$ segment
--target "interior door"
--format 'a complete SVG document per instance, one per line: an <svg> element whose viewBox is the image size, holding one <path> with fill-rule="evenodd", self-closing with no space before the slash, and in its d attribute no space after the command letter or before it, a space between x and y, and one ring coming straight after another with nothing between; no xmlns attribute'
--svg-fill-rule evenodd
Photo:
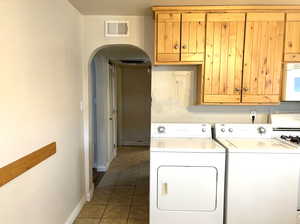
<svg viewBox="0 0 300 224"><path fill-rule="evenodd" d="M156 43L157 49L157 61L166 62L173 62L180 61L180 29L181 17L180 13L161 13L157 14L157 37Z"/></svg>
<svg viewBox="0 0 300 224"><path fill-rule="evenodd" d="M182 16L181 48L181 61L204 61L205 34L205 13L183 13Z"/></svg>
<svg viewBox="0 0 300 224"><path fill-rule="evenodd" d="M120 133L120 144L125 146L138 145L148 146L150 143L150 136L151 114L151 74L150 70L148 66L128 66L124 65L122 68L122 77L120 85L120 101L121 105L119 105L120 111L120 116L121 120L119 121L121 129L119 133Z"/></svg>
<svg viewBox="0 0 300 224"><path fill-rule="evenodd" d="M286 29L285 48L285 61L292 61L292 62L296 61L300 62L300 13L288 13L287 16Z"/></svg>
<svg viewBox="0 0 300 224"><path fill-rule="evenodd" d="M282 68L284 33L284 23L285 17L284 13L247 13L246 34L244 64L243 89L242 96L242 102L247 103L278 103L280 99L281 86Z"/></svg>
<svg viewBox="0 0 300 224"><path fill-rule="evenodd" d="M162 210L175 211L213 211L216 209L217 193L217 169L213 167L203 167L169 166L161 166L158 170L158 187L157 191L158 197L158 209Z"/></svg>
<svg viewBox="0 0 300 224"><path fill-rule="evenodd" d="M242 77L243 59L244 39L245 13L212 13L207 15L206 56L204 86L204 97L203 101L206 103L239 103L241 99L241 87Z"/></svg>

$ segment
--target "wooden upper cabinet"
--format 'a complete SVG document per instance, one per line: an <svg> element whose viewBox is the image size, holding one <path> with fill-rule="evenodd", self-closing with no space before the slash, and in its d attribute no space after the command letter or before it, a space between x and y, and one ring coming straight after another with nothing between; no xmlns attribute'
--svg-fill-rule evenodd
<svg viewBox="0 0 300 224"><path fill-rule="evenodd" d="M244 58L243 90L242 95L242 103L277 103L280 101L282 66L284 35L284 25L285 17L284 13L248 13L246 27L246 36Z"/></svg>
<svg viewBox="0 0 300 224"><path fill-rule="evenodd" d="M156 58L157 56L156 60L160 62L179 62L180 60L180 40L181 18L181 14L179 13L158 13L157 16L157 24L156 49L157 53Z"/></svg>
<svg viewBox="0 0 300 224"><path fill-rule="evenodd" d="M182 16L182 20L181 43L181 61L203 61L204 59L205 34L205 14L203 13L183 13Z"/></svg>
<svg viewBox="0 0 300 224"><path fill-rule="evenodd" d="M185 63L194 64L192 63L198 64L204 61L205 31L205 13L160 13L162 12L156 14L156 63L161 64L165 63L170 64L180 64Z"/></svg>
<svg viewBox="0 0 300 224"><path fill-rule="evenodd" d="M300 60L300 13L287 13L286 31L285 46L285 61L299 62Z"/></svg>
<svg viewBox="0 0 300 224"><path fill-rule="evenodd" d="M240 103L241 99L242 72L243 64L244 35L245 25L245 13L216 13L207 15L207 26L205 66L204 87L203 103Z"/></svg>

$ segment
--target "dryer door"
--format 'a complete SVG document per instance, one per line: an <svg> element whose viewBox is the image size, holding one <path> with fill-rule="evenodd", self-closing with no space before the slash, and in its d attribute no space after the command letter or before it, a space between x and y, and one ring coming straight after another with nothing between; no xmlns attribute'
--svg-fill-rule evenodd
<svg viewBox="0 0 300 224"><path fill-rule="evenodd" d="M158 170L158 187L157 191L158 197L158 209L162 210L175 211L213 211L216 209L217 193L217 169L214 167L194 167L172 166L161 166Z"/></svg>

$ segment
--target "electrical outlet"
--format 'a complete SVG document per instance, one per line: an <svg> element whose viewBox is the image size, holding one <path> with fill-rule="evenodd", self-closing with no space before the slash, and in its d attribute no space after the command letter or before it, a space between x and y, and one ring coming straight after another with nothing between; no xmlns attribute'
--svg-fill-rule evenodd
<svg viewBox="0 0 300 224"><path fill-rule="evenodd" d="M252 111L251 110L250 115L251 120L253 117L256 118L256 111Z"/></svg>

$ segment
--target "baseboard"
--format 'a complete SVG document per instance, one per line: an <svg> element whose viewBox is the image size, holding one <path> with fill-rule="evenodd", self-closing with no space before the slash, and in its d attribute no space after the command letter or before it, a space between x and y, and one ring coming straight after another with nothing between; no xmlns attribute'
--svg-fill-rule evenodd
<svg viewBox="0 0 300 224"><path fill-rule="evenodd" d="M105 164L107 165L95 166L98 172L106 172L109 168L112 161L116 156L116 150L113 154L113 158L110 158L112 159Z"/></svg>
<svg viewBox="0 0 300 224"><path fill-rule="evenodd" d="M113 159L116 158L117 154L117 150L116 147L113 151Z"/></svg>
<svg viewBox="0 0 300 224"><path fill-rule="evenodd" d="M106 172L108 168L105 166L97 166L96 168L98 172Z"/></svg>
<svg viewBox="0 0 300 224"><path fill-rule="evenodd" d="M87 194L86 199L87 201L91 201L92 197L93 199L94 189L95 187L93 183L91 184L91 188Z"/></svg>
<svg viewBox="0 0 300 224"><path fill-rule="evenodd" d="M78 216L81 210L86 202L86 198L87 197L83 196L75 208L70 215L65 223L66 224L73 224L75 220Z"/></svg>
<svg viewBox="0 0 300 224"><path fill-rule="evenodd" d="M133 141L123 141L121 145L124 146L149 146L150 143L149 142L141 141L143 142Z"/></svg>

